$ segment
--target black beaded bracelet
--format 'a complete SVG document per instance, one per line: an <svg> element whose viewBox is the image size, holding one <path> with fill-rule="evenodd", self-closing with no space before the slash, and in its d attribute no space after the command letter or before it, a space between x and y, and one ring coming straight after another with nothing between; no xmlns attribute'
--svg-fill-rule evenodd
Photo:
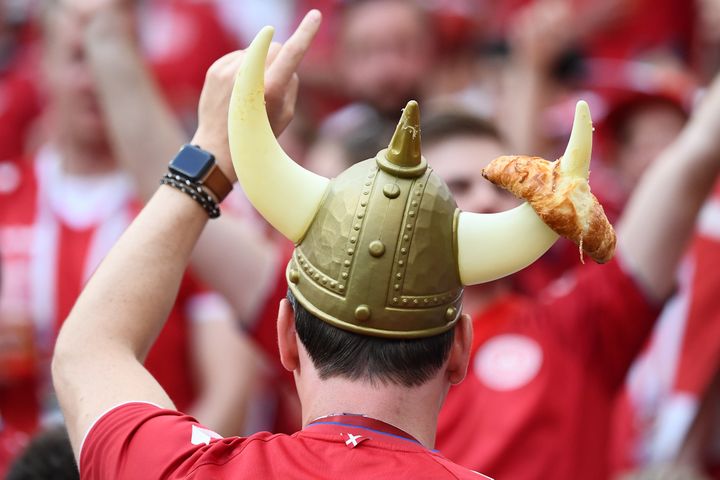
<svg viewBox="0 0 720 480"><path fill-rule="evenodd" d="M218 204L214 199L201 185L197 184L186 178L172 173L166 173L160 181L161 184L168 185L181 191L187 194L197 202L207 213L210 218L216 218L220 216L220 210Z"/></svg>

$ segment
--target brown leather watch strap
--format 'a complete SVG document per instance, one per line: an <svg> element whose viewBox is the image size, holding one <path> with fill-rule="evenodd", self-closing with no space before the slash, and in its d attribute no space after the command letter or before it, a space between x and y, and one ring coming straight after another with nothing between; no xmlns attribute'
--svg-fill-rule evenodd
<svg viewBox="0 0 720 480"><path fill-rule="evenodd" d="M215 163L201 183L205 187L209 190L211 194L215 197L218 203L221 203L228 194L232 191L233 185L216 164Z"/></svg>

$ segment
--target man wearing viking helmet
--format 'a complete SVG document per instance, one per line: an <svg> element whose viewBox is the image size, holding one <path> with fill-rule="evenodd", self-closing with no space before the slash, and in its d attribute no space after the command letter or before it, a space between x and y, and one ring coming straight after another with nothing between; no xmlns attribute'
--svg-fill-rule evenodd
<svg viewBox="0 0 720 480"><path fill-rule="evenodd" d="M157 192L92 278L61 331L53 364L54 379L83 478L163 478L196 477L308 478L365 477L476 478L477 474L452 463L433 450L437 416L450 385L464 379L473 334L469 317L461 313L462 286L495 279L530 264L559 237L545 222L575 241L591 256L601 262L611 257L616 239L599 206L592 200L587 184L591 129L588 106L580 102L568 148L559 162L523 157L502 157L485 173L533 202L501 214L483 215L458 211L446 186L428 167L420 152L419 110L413 101L407 106L388 148L330 181L302 169L281 151L272 133L281 131L292 110L294 71L319 25L320 16L313 10L270 64L263 87L264 67L273 29L263 29L247 51L224 57L209 71L200 105L200 123L192 144L180 150ZM172 300L183 268L208 218L219 215L217 204L224 195L222 176L234 181L236 173L249 198L274 227L297 244L287 270L290 301L282 301L278 317L278 343L283 365L293 372L303 409L303 429L291 436L262 433L246 438L220 436L175 410L171 401L141 364ZM270 85L284 85L278 97L288 101L269 118L263 100ZM237 76L226 121L228 88L237 69ZM234 170L227 149L228 135Z"/></svg>

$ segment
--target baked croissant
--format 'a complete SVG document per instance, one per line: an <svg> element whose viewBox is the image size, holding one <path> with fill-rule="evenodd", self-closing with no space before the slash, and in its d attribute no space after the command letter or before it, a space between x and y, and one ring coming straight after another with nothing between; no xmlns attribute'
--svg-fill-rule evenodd
<svg viewBox="0 0 720 480"><path fill-rule="evenodd" d="M538 157L520 156L501 156L492 161L482 172L483 176L495 184L510 191L516 196L527 201L543 221L558 234L571 240L580 247L582 261L582 250L599 263L605 263L613 257L616 243L615 233L596 197L592 194L586 177L572 174L561 167L561 160L551 162Z"/></svg>

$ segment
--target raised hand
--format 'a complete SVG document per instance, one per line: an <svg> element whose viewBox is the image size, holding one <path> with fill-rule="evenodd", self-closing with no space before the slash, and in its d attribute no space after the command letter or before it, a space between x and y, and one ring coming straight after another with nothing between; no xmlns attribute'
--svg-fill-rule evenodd
<svg viewBox="0 0 720 480"><path fill-rule="evenodd" d="M297 69L320 25L322 15L316 10L311 10L304 18L294 33L283 45L273 44L270 50L266 67L264 94L269 118L273 131L277 136L281 133L293 117L298 85ZM236 72L240 68L246 53L241 50L229 54L216 61L208 70L199 105L199 127L192 142L214 153L221 170L232 180L236 179L229 152L227 130L227 120L230 97Z"/></svg>

